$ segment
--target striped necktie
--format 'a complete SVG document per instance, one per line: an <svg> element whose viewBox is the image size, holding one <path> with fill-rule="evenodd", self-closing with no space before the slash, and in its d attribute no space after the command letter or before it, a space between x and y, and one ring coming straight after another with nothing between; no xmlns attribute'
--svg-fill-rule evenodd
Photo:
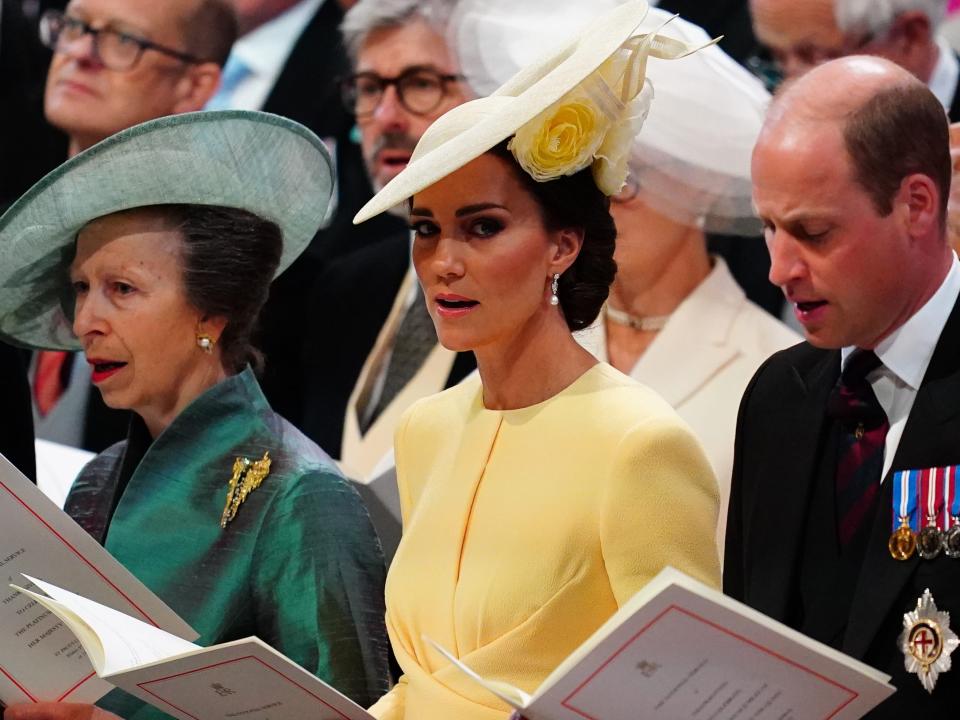
<svg viewBox="0 0 960 720"><path fill-rule="evenodd" d="M848 546L868 520L874 516L879 497L885 438L890 425L866 376L881 366L881 361L872 351L857 349L851 354L841 375L829 398L827 414L838 422L840 437L835 486L838 536L842 548Z"/></svg>
<svg viewBox="0 0 960 720"><path fill-rule="evenodd" d="M434 325L427 309L423 293L419 286L412 305L408 308L400 324L386 371L385 378L379 400L373 410L361 425L361 432L366 433L375 421L415 376L438 341Z"/></svg>

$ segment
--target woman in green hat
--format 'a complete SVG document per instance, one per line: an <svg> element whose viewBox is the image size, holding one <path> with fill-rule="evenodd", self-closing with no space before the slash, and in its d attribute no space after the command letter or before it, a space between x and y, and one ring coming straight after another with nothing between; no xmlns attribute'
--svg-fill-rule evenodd
<svg viewBox="0 0 960 720"><path fill-rule="evenodd" d="M123 564L197 630L202 646L256 635L360 703L369 703L387 688L388 648L383 625L384 565L375 533L360 499L326 454L268 407L254 374L262 359L249 340L272 279L306 247L325 214L333 182L331 162L319 140L298 124L262 113L224 112L178 115L131 128L74 157L35 186L0 219L0 335L31 348L81 349L107 405L134 411L128 438L95 458L76 479L65 509ZM9 708L7 717L88 717L94 709L68 702ZM166 716L117 690L99 703L129 720Z"/></svg>

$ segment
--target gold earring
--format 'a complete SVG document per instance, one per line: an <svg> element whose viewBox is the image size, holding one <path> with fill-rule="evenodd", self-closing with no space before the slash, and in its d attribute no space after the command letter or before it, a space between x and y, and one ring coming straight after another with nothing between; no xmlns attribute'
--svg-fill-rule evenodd
<svg viewBox="0 0 960 720"><path fill-rule="evenodd" d="M198 332L196 336L196 342L198 347L208 354L211 354L216 341L209 335L205 333Z"/></svg>

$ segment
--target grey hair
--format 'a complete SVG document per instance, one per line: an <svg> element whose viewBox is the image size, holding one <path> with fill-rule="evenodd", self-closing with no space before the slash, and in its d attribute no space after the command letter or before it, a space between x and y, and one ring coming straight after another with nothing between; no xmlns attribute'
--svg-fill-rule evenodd
<svg viewBox="0 0 960 720"><path fill-rule="evenodd" d="M340 27L345 46L353 64L356 65L358 54L370 34L378 30L400 27L419 20L427 22L443 35L455 5L455 0L359 0L345 15Z"/></svg>
<svg viewBox="0 0 960 720"><path fill-rule="evenodd" d="M946 16L947 0L835 0L834 10L838 28L845 34L854 34L874 36L882 36L891 28L897 17L906 12L917 11L924 13L929 20L932 29L934 33Z"/></svg>

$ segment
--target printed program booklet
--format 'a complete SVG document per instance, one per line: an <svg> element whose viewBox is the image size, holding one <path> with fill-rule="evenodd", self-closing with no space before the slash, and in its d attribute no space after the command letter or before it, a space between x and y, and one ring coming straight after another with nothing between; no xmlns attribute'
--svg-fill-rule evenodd
<svg viewBox="0 0 960 720"><path fill-rule="evenodd" d="M29 583L46 595L23 588L18 589L55 614L70 628L83 646L100 678L181 720L337 720L374 720L365 710L316 677L257 638L253 637L204 648L90 600L40 580L26 576Z"/></svg>
<svg viewBox="0 0 960 720"><path fill-rule="evenodd" d="M531 696L494 678L482 678L443 648L426 638L439 652L485 688L532 720L852 720L863 716L895 691L889 676L797 632L671 568L664 569L560 665Z"/></svg>
<svg viewBox="0 0 960 720"><path fill-rule="evenodd" d="M744 720L851 720L861 717L894 692L888 676L796 632L674 570L666 568L550 675L531 696L493 678L483 679L439 646L437 650L480 684L531 720ZM204 649L89 600L30 577L29 582L47 595L22 590L59 616L81 641L100 677L181 720L302 720L369 720L372 716L328 685L254 637Z"/></svg>
<svg viewBox="0 0 960 720"><path fill-rule="evenodd" d="M103 604L188 640L196 639L197 633L152 592L116 560L5 458L0 454L0 577L8 583L19 582L22 573L28 572L69 587ZM112 689L110 685L98 679L84 650L71 631L53 614L33 599L13 589L0 590L0 705L41 701L94 702Z"/></svg>

